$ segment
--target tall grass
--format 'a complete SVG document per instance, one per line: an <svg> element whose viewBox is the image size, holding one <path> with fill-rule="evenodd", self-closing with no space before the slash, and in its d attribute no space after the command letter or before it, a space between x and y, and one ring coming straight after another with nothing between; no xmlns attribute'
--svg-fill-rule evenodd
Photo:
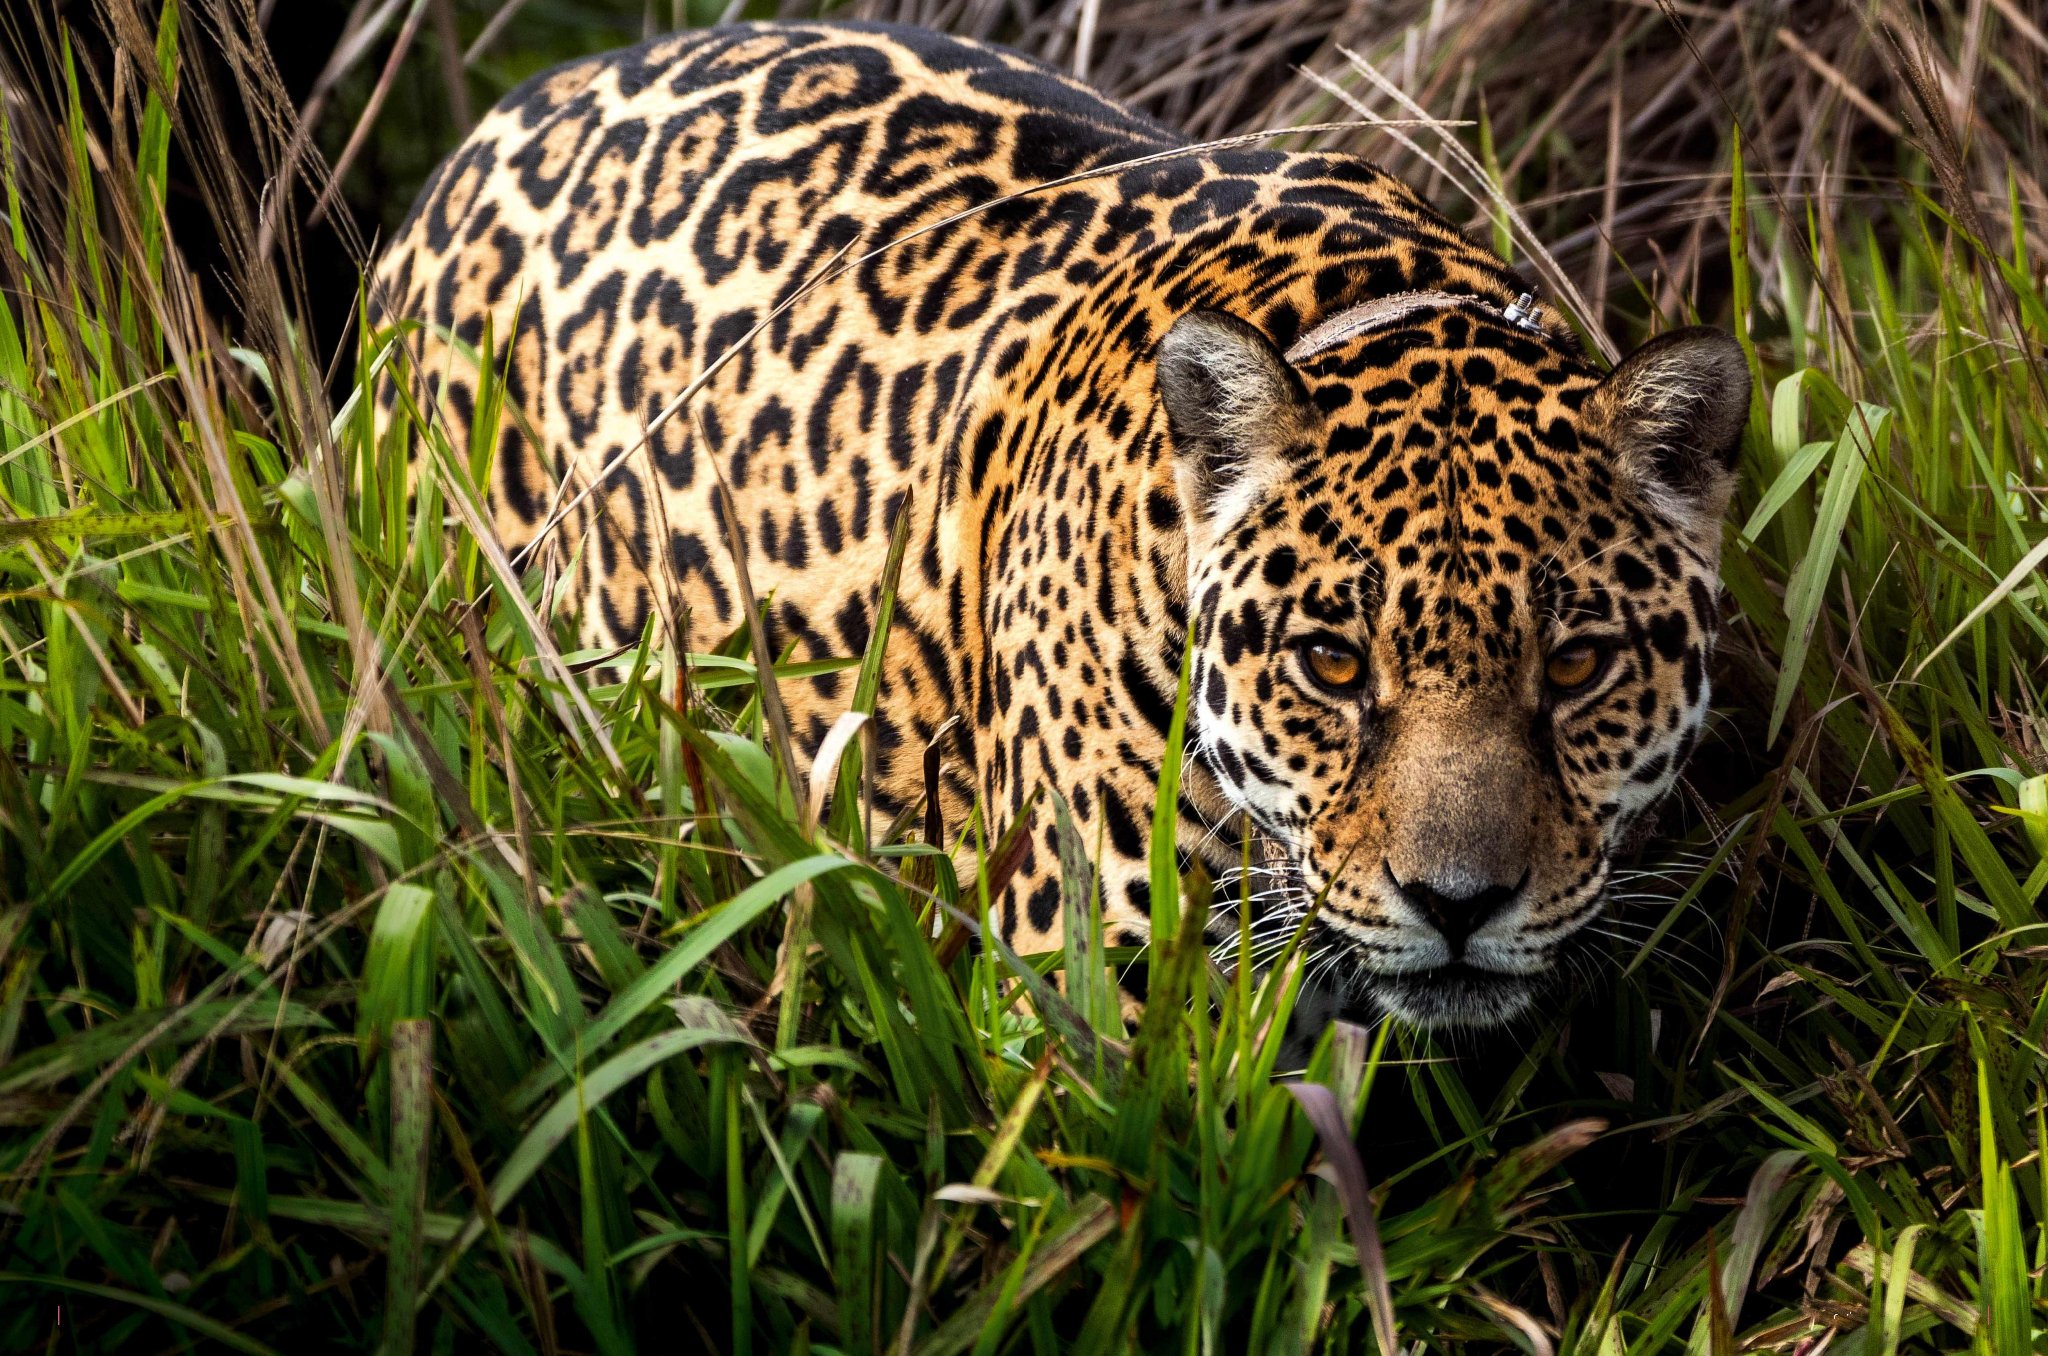
<svg viewBox="0 0 2048 1356"><path fill-rule="evenodd" d="M859 739L808 767L774 732L772 692L820 666L762 664L744 631L709 653L575 654L481 526L492 440L459 442L415 408L377 409L375 383L407 375L405 333L355 327L334 380L293 327L292 194L261 202L221 174L223 228L278 222L276 256L237 251L222 314L162 211L174 150L212 166L223 113L180 75L231 14L114 7L115 77L53 44L54 85L9 72L0 327L0 1346L9 1350L957 1352L1266 1351L2032 1351L2048 1341L2048 781L2042 778L2048 289L2019 179L2001 202L1945 151L1933 104L1897 194L1857 209L1788 192L1730 147L1722 164L1731 314L1760 378L1726 564L1731 620L1715 724L1679 811L1606 922L1611 962L1551 1017L1504 1040L1448 1049L1391 1026L1333 1028L1300 1071L1281 1063L1293 972L1205 952L1190 911L1150 959L1150 1005L1134 1034L1120 1021L1089 856L1051 797L1038 807L1063 846L1067 949L1037 958L968 943L1006 854L978 825L882 825L863 814ZM487 430L504 335L471 354ZM854 670L855 714L874 701L881 630Z"/></svg>

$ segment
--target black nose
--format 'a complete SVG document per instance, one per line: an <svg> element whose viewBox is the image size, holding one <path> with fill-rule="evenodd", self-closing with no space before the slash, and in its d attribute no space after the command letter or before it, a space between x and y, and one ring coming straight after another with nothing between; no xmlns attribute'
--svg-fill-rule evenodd
<svg viewBox="0 0 2048 1356"><path fill-rule="evenodd" d="M1466 894L1446 893L1423 881L1402 882L1389 864L1386 869L1389 879L1406 900L1419 910L1442 935L1454 956L1461 953L1466 940L1514 899L1520 891L1522 882L1509 885L1488 885Z"/></svg>

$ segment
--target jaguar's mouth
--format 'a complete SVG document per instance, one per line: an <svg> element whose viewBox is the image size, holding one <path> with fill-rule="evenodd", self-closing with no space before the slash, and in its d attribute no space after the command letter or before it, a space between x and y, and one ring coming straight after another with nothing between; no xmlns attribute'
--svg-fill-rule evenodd
<svg viewBox="0 0 2048 1356"><path fill-rule="evenodd" d="M1488 963L1492 955L1452 954L1434 934L1418 938L1410 930L1355 922L1316 905L1325 893L1315 872L1274 834L1260 834L1261 851L1247 874L1240 868L1222 873L1216 889L1219 923L1212 938L1218 963L1229 965L1239 956L1238 908L1243 901L1250 904L1249 934L1253 964L1264 966L1286 952L1304 922L1312 917L1305 958L1307 991L1321 993L1334 1012L1391 1017L1413 1027L1436 1030L1500 1028L1528 1014L1554 981L1559 954L1573 943L1569 937L1536 953L1515 947L1500 959L1520 962L1514 971Z"/></svg>
<svg viewBox="0 0 2048 1356"><path fill-rule="evenodd" d="M1366 988L1369 1000L1403 1022L1426 1029L1480 1029L1501 1026L1529 1011L1540 989L1537 977L1482 968L1462 960L1421 970L1372 976Z"/></svg>

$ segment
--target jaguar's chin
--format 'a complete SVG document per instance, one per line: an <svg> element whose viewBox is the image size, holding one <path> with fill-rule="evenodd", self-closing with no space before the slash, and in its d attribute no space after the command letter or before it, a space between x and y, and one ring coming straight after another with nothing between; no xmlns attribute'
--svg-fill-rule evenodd
<svg viewBox="0 0 2048 1356"><path fill-rule="evenodd" d="M1481 968L1462 961L1421 970L1373 977L1368 992L1371 1000L1388 1014L1405 1023L1425 1029L1485 1029L1505 1025L1530 1011L1542 987L1538 977Z"/></svg>

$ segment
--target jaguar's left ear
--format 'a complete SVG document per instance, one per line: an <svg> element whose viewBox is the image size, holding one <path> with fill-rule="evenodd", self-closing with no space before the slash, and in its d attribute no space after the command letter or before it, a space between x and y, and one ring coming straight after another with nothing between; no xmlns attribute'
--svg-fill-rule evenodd
<svg viewBox="0 0 2048 1356"><path fill-rule="evenodd" d="M1744 354L1734 338L1722 330L1689 326L1657 336L1624 358L1598 387L1588 405L1593 422L1615 452L1625 477L1707 528L1725 512L1735 481L1735 464L1750 407L1751 380Z"/></svg>
<svg viewBox="0 0 2048 1356"><path fill-rule="evenodd" d="M1214 310L1196 310L1180 318L1160 341L1156 357L1157 383L1176 457L1176 481L1189 519L1203 523L1234 516L1234 505L1260 488L1280 449L1301 429L1310 412L1308 394L1299 376L1265 335L1243 320Z"/></svg>

